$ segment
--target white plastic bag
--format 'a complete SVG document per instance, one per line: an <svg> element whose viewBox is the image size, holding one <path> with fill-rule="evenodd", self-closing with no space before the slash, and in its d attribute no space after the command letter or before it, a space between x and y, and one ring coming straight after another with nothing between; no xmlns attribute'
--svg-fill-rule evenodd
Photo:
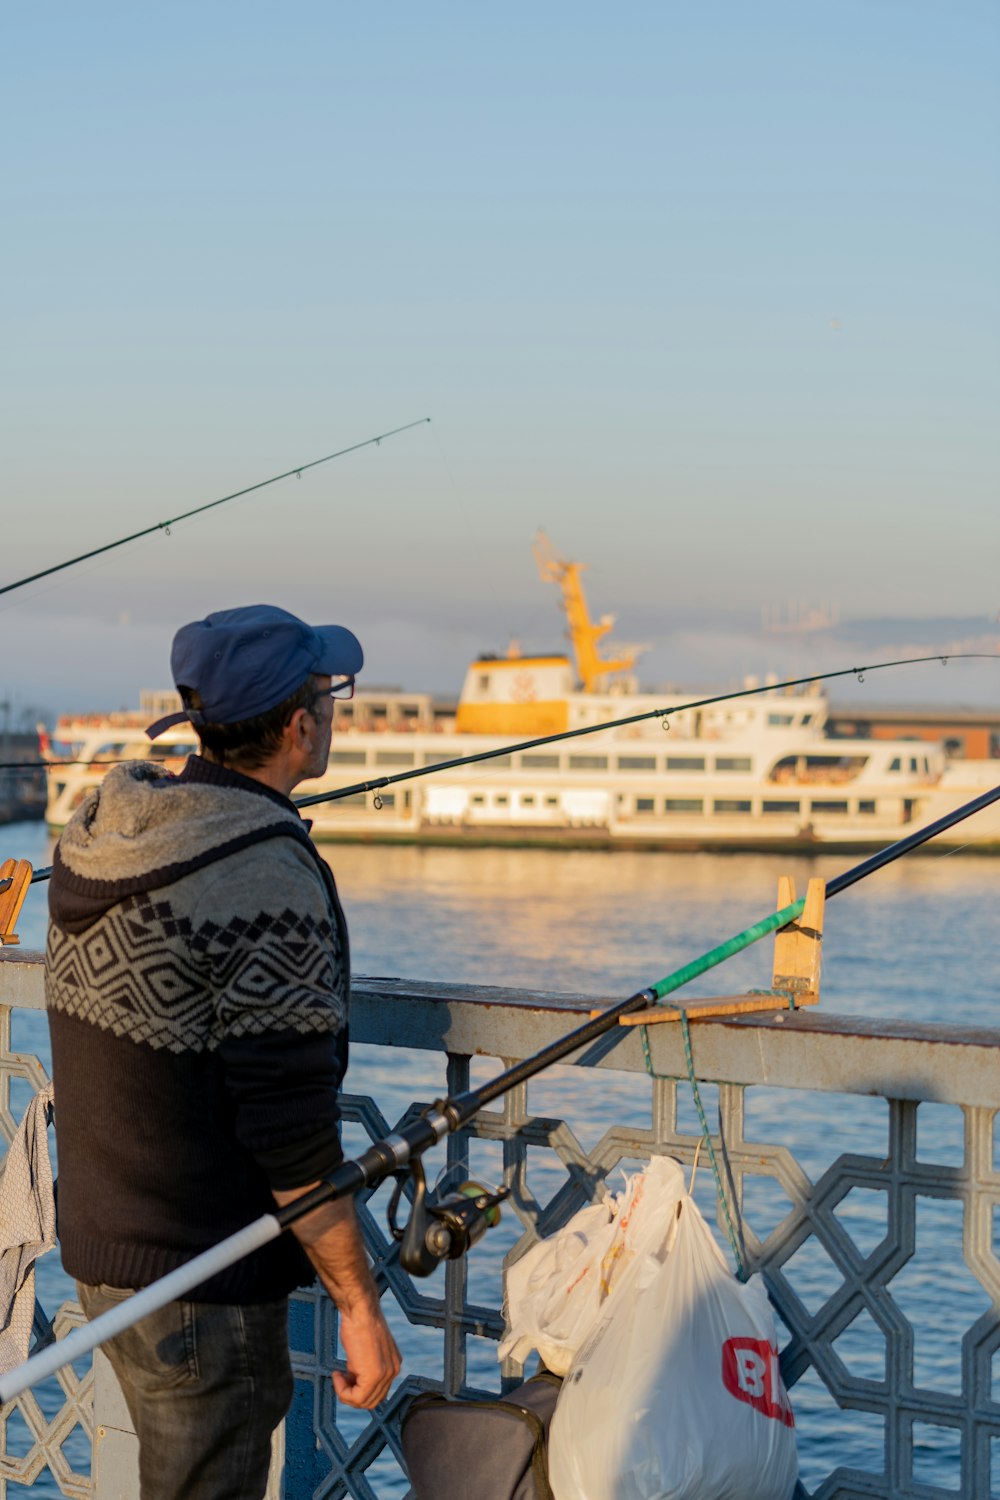
<svg viewBox="0 0 1000 1500"><path fill-rule="evenodd" d="M508 1271L506 1282L507 1333L498 1350L498 1359L510 1355L524 1363L535 1348L546 1366L556 1374L566 1375L579 1348L597 1325L603 1309L635 1257L663 1255L685 1182L680 1166L670 1158L653 1158L644 1171L628 1176L623 1193L580 1210L561 1231L538 1243Z"/></svg>
<svg viewBox="0 0 1000 1500"><path fill-rule="evenodd" d="M743 1285L733 1277L693 1200L685 1195L676 1207L676 1231L667 1256L636 1258L621 1279L593 1334L579 1352L560 1394L549 1440L549 1477L555 1500L789 1500L798 1472L792 1410L779 1373L776 1332L770 1306L759 1277Z"/></svg>

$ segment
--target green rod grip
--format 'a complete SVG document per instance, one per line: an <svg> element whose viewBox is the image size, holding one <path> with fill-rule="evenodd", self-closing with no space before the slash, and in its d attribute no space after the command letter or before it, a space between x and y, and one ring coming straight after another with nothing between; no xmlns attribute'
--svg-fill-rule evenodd
<svg viewBox="0 0 1000 1500"><path fill-rule="evenodd" d="M649 987L658 1000L708 971L765 936L787 925L803 913L806 898L801 898L793 903L765 917Z"/></svg>

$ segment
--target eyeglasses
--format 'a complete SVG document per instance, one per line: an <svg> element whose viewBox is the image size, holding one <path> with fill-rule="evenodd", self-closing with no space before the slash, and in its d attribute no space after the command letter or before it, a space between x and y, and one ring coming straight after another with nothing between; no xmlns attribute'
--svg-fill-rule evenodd
<svg viewBox="0 0 1000 1500"><path fill-rule="evenodd" d="M319 691L313 695L313 701L318 698L327 697L336 700L349 700L354 697L355 689L355 676L346 676L332 680L331 687Z"/></svg>

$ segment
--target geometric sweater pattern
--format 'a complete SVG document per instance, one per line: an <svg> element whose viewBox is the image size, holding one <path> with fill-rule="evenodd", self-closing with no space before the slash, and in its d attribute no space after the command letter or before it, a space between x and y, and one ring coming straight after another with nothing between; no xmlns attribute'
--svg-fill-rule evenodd
<svg viewBox="0 0 1000 1500"><path fill-rule="evenodd" d="M346 1014L345 997L336 977L343 973L338 931L332 921L296 912L289 907L197 923L170 900L151 892L131 897L107 913L95 927L76 938L52 924L47 953L47 1004L121 1036L175 1052L217 1048L223 1036L262 1035L279 1028L321 1033L343 1026ZM213 994L226 996L222 1005L213 1004Z"/></svg>

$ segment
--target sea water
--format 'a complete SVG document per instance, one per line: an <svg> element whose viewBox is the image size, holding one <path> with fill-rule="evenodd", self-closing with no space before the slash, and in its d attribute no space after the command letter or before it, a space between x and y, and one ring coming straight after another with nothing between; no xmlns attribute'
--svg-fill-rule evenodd
<svg viewBox="0 0 1000 1500"><path fill-rule="evenodd" d="M793 858L774 856L326 845L350 925L354 973L622 997L660 978L764 914L773 905L779 873L793 874L801 893L810 875L828 879L851 862L843 857ZM994 912L1000 864L965 850L941 856L932 850L900 861L839 896L826 912L821 1003L825 1012L985 1026L999 1025L1000 926ZM961 1336L990 1301L962 1260L960 1204L920 1200L917 1255L892 1282L893 1297L915 1325L915 1384L960 1393ZM887 1109L884 1100L754 1089L748 1097L747 1137L786 1145L813 1181L843 1151L881 1157L887 1146ZM532 1087L532 1113L563 1118L588 1150L611 1124L648 1125L649 1084L638 1076L601 1071L596 1090L581 1069L558 1068ZM881 1427L869 1415L840 1410L813 1372L793 1388L803 1480L810 1489L838 1463L881 1470ZM441 1058L355 1045L348 1085L352 1092L371 1095L391 1124L414 1098L430 1100L444 1088ZM469 1291L476 1302L498 1304L501 1259L518 1232L510 1213L471 1254ZM960 1110L925 1104L921 1111L921 1158L956 1164L963 1158ZM692 985L686 994L732 992L769 983L768 941ZM808 1246L787 1267L794 1290L811 1311L836 1289L839 1277L824 1253ZM922 1429L915 1461L920 1480L954 1489L958 1476L957 1448L945 1429ZM882 1379L884 1348L879 1335L859 1322L836 1345L851 1373ZM440 1343L393 1313L390 1317L408 1369L429 1374L440 1365ZM40 824L20 824L4 830L3 850L47 865L52 849ZM43 946L47 886L33 886L18 926L24 948ZM16 1019L15 1046L48 1059L44 1017L23 1011ZM50 1309L71 1293L53 1254L39 1264L40 1297ZM469 1379L484 1386L495 1384L495 1346L472 1338ZM388 1457L368 1476L381 1500L396 1500L406 1487ZM749 1219L762 1235L781 1214L748 1188ZM885 1231L861 1213L850 1231L866 1253ZM554 1157L535 1171L547 1197L564 1178ZM700 1172L696 1195L710 1217L714 1190L708 1169ZM473 1081L490 1077L500 1064L477 1058ZM365 1143L359 1126L344 1129L347 1151ZM679 1118L683 1130L698 1130L686 1099ZM355 1434L360 1418L341 1410L345 1436ZM32 1487L39 1496L58 1493L45 1475ZM473 1156L473 1169L489 1173L491 1160ZM74 1464L85 1465L80 1443L73 1443ZM440 1296L440 1272L426 1288ZM704 1090L711 1119L715 1093ZM18 1452L16 1424L9 1450Z"/></svg>

